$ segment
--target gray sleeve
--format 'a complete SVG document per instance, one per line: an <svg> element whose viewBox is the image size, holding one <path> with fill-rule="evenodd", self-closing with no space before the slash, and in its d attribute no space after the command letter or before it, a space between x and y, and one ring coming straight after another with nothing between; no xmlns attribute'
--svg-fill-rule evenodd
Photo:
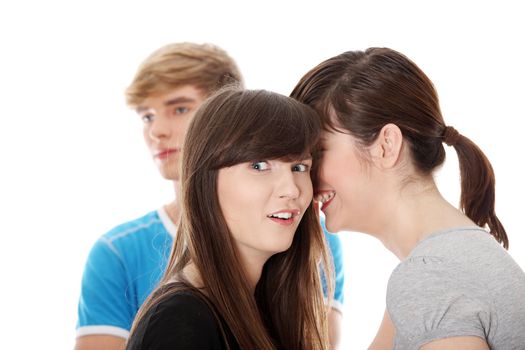
<svg viewBox="0 0 525 350"><path fill-rule="evenodd" d="M438 339L455 336L478 336L485 339L490 325L490 307L475 289L482 288L462 270L444 262L440 258L426 257L413 257L399 265L394 271L389 281L387 293L387 309L396 329L394 348L403 350L418 349L425 344Z"/></svg>

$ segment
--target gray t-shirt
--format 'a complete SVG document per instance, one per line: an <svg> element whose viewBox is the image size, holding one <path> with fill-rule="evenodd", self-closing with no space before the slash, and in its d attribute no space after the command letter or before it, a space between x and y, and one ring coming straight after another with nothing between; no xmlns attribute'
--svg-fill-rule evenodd
<svg viewBox="0 0 525 350"><path fill-rule="evenodd" d="M387 309L396 329L393 349L406 350L418 349L425 344L435 340L456 336L478 336L486 340L492 350L525 350L525 275L523 271L511 257L491 235L481 228L470 227L452 229L435 233L418 243L408 257L396 267L389 280L387 294Z"/></svg>

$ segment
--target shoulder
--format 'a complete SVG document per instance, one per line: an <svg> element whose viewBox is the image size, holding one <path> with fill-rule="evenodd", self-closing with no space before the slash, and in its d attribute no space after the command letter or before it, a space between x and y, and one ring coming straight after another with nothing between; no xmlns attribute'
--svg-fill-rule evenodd
<svg viewBox="0 0 525 350"><path fill-rule="evenodd" d="M393 310L401 311L404 306L410 309L414 306L432 308L437 303L444 301L449 301L461 295L468 296L473 298L482 299L484 295L481 281L476 279L462 264L451 261L443 257L437 256L414 256L399 264L393 272L388 282L387 291L387 302Z"/></svg>
<svg viewBox="0 0 525 350"><path fill-rule="evenodd" d="M406 259L397 266L392 273L388 283L387 292L387 303L389 299L394 310L396 305L403 304L402 300L409 301L405 298L410 297L410 304L420 301L426 301L425 304L431 307L440 300L452 298L462 295L478 299L482 299L487 296L482 268L478 267L482 260L487 258L485 254L479 254L479 249L487 243L482 240L489 235L475 230L463 232L451 230L426 239L417 246Z"/></svg>
<svg viewBox="0 0 525 350"><path fill-rule="evenodd" d="M185 292L177 292L158 303L153 312L155 317L167 319L179 320L181 319L190 323L199 323L201 322L208 323L214 326L216 324L213 312L205 301L201 298L190 292L183 291Z"/></svg>
<svg viewBox="0 0 525 350"><path fill-rule="evenodd" d="M148 349L152 343L159 349L169 348L190 349L200 348L207 349L220 348L221 340L220 329L213 312L204 300L190 292L176 292L162 300L148 310L137 326L135 331L130 339L131 349Z"/></svg>
<svg viewBox="0 0 525 350"><path fill-rule="evenodd" d="M461 252L464 247L455 245L456 250L452 249L451 243L457 240L446 236L444 240L427 241L423 247L419 247L393 271L387 286L387 310L396 328L396 341L407 348L414 346L420 346L426 342L452 336L476 336L484 338L493 321L494 316L492 299L485 287L485 281L469 261L475 260L477 256L467 256ZM460 242L465 239L470 242L471 237L459 237Z"/></svg>
<svg viewBox="0 0 525 350"><path fill-rule="evenodd" d="M112 258L123 259L122 255L130 251L141 250L152 245L162 247L167 244L171 245L171 237L156 212L155 210L139 218L120 224L98 238L91 248L88 259L88 261L95 260L114 259Z"/></svg>
<svg viewBox="0 0 525 350"><path fill-rule="evenodd" d="M432 234L419 243L414 249L410 256L439 256L454 261L470 261L480 259L486 259L495 254L499 256L505 251L502 248L490 234L482 228L476 227L460 227L445 230Z"/></svg>
<svg viewBox="0 0 525 350"><path fill-rule="evenodd" d="M160 269L161 262L167 261L172 241L171 235L167 232L155 211L134 220L119 225L100 237L91 248L84 269L84 281L91 283L115 285L111 279L117 278L123 280L129 275L124 270L130 269L133 279L137 276L134 271L146 272L158 265Z"/></svg>
<svg viewBox="0 0 525 350"><path fill-rule="evenodd" d="M172 241L171 236L164 230L156 212L151 212L141 217L120 225L98 239L92 247L86 260L82 276L80 296L78 306L78 317L77 330L79 334L113 334L117 332L128 332L137 311L144 300L158 282L167 263Z"/></svg>
<svg viewBox="0 0 525 350"><path fill-rule="evenodd" d="M108 232L101 236L101 240L112 242L121 239L125 237L136 235L159 230L159 227L166 231L157 211L151 211L143 216L120 224L114 227Z"/></svg>
<svg viewBox="0 0 525 350"><path fill-rule="evenodd" d="M509 267L512 260L509 255L496 241L491 235L479 228L460 228L439 232L430 236L418 244L406 259L398 265L391 275L389 282L390 291L418 290L422 293L436 289L447 290L456 290L478 292L482 294L486 292L486 284L494 283L494 279L501 280L504 274L501 270Z"/></svg>
<svg viewBox="0 0 525 350"><path fill-rule="evenodd" d="M130 249L153 245L163 247L166 243L171 244L171 236L162 221L159 217L157 211L153 211L139 218L120 224L101 236L95 243L92 250L109 250L116 254Z"/></svg>

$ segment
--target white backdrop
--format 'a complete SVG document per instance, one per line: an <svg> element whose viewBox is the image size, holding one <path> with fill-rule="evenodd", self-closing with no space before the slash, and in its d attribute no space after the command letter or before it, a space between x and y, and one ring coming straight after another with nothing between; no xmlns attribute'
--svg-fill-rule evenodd
<svg viewBox="0 0 525 350"><path fill-rule="evenodd" d="M166 43L181 41L212 42L226 49L239 63L248 88L263 88L288 94L300 77L318 62L347 50L364 49L370 46L388 46L408 55L432 78L439 92L445 121L479 144L493 163L497 178L497 211L510 236L510 254L525 268L525 233L519 223L525 191L522 185L520 140L523 135L525 63L523 11L512 1L433 2L413 1L241 1L237 3L226 1L48 1L1 2L0 8L0 98L1 102L0 157L0 275L3 281L0 291L2 342L8 349L67 349L73 347L80 278L86 256L96 238L120 222L137 217L171 200L172 190L168 182L161 180L141 140L141 121L125 107L123 93L138 65L151 51ZM346 263L346 304L343 349L364 349L371 340L383 314L386 280L398 261L377 240L357 233L342 233ZM453 153L437 178L445 197L457 204L459 193L458 167Z"/></svg>

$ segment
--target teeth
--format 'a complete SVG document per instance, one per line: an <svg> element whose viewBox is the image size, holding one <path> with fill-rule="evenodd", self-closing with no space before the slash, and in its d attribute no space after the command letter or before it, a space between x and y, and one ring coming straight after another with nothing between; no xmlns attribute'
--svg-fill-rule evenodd
<svg viewBox="0 0 525 350"><path fill-rule="evenodd" d="M325 203L330 200L335 196L335 191L330 191L332 192L327 192L320 194L317 195L316 198L317 201L323 203Z"/></svg>
<svg viewBox="0 0 525 350"><path fill-rule="evenodd" d="M268 216L270 217L274 217L282 219L290 219L292 217L292 213L275 213L277 214L272 214Z"/></svg>

